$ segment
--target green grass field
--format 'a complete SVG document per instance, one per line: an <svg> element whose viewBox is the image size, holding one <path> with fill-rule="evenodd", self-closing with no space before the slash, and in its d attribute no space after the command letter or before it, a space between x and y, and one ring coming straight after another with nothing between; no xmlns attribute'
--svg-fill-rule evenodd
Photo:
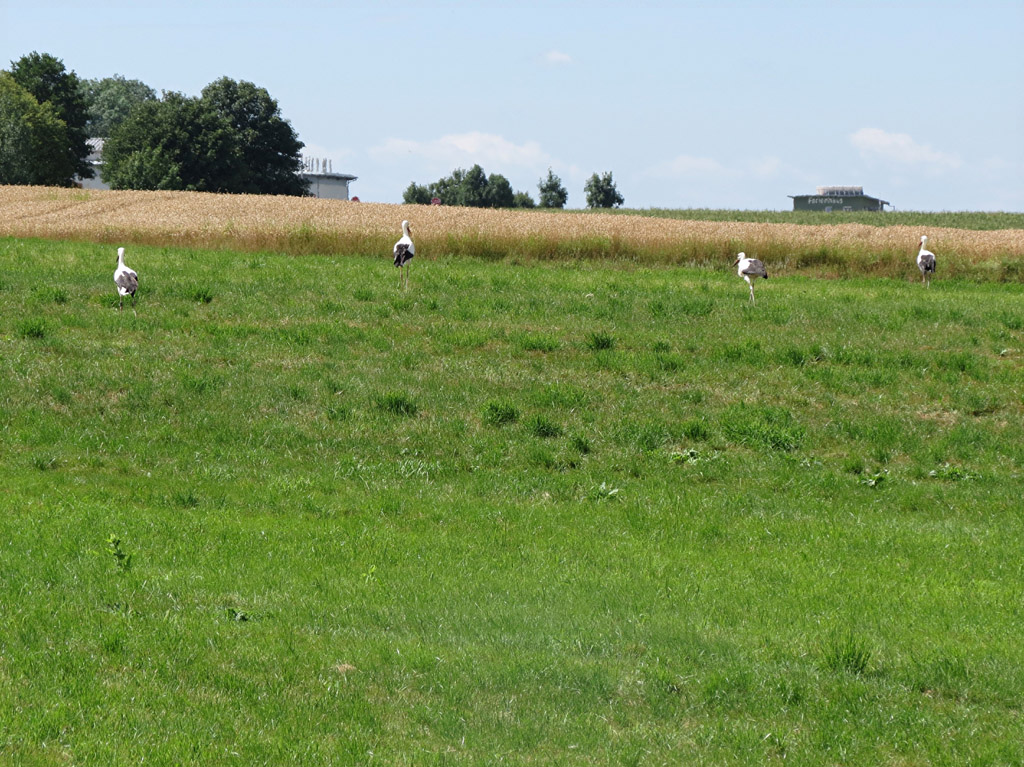
<svg viewBox="0 0 1024 767"><path fill-rule="evenodd" d="M1015 284L874 279L816 280L796 276L759 282L755 308L734 271L454 259L413 261L411 290L402 293L388 259L129 248L125 260L141 274L138 314L117 311L112 247L4 238L0 253L0 763L22 765L480 764L1011 765L1024 763L1024 558L1024 293Z"/></svg>
<svg viewBox="0 0 1024 767"><path fill-rule="evenodd" d="M911 211L862 212L842 212L750 210L698 209L656 209L626 209L604 210L600 212L683 220L791 224L818 226L822 225L861 224L881 227L898 225L903 226L938 227L985 231L1004 229L1024 229L1024 213L959 211L935 212Z"/></svg>

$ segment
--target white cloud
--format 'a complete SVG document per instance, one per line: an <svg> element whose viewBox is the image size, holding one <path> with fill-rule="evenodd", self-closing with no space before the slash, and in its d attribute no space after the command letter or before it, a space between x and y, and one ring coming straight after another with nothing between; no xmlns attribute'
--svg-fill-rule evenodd
<svg viewBox="0 0 1024 767"><path fill-rule="evenodd" d="M754 162L751 167L752 174L760 178L771 178L781 175L785 169L785 165L780 158L773 156L768 156Z"/></svg>
<svg viewBox="0 0 1024 767"><path fill-rule="evenodd" d="M557 50L551 50L544 55L544 61L549 64L554 65L562 65L571 64L573 61L572 57L568 54Z"/></svg>
<svg viewBox="0 0 1024 767"><path fill-rule="evenodd" d="M513 167L530 168L546 167L552 163L551 157L543 151L539 143L532 140L519 145L499 135L480 132L469 132L460 134L450 134L433 140L421 141L393 138L387 139L384 143L370 149L369 154L375 159L381 161L396 161L412 158L449 169L456 167L469 167L476 162L491 172L503 172L503 168Z"/></svg>
<svg viewBox="0 0 1024 767"><path fill-rule="evenodd" d="M679 155L669 161L650 170L650 175L658 177L685 178L731 175L735 173L713 158L688 155Z"/></svg>
<svg viewBox="0 0 1024 767"><path fill-rule="evenodd" d="M807 174L776 156L766 156L732 164L726 164L712 157L688 155L683 154L648 169L645 175L652 178L676 180L690 180L704 182L725 181L732 184L745 179L758 181L803 179Z"/></svg>
<svg viewBox="0 0 1024 767"><path fill-rule="evenodd" d="M850 135L850 141L865 159L876 159L902 165L914 165L927 166L934 170L947 170L959 168L962 163L958 155L938 151L927 145L916 142L910 135L902 133L892 133L876 128L864 128Z"/></svg>

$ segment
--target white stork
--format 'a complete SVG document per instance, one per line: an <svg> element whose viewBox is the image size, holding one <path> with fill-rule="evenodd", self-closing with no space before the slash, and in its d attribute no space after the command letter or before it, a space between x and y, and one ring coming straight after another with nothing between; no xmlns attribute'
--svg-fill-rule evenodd
<svg viewBox="0 0 1024 767"><path fill-rule="evenodd" d="M130 295L132 299L132 303L133 313L135 313L135 299L138 286L138 275L134 270L126 266L124 262L124 247L119 247L117 252L118 256L117 267L114 273L114 280L119 296L119 313L123 307L123 298Z"/></svg>
<svg viewBox="0 0 1024 767"><path fill-rule="evenodd" d="M740 252L734 262L733 266L738 266L738 275L746 281L750 289L750 301L756 305L754 294L753 282L756 278L761 277L768 280L768 274L763 262L758 259L750 258L746 257L745 252Z"/></svg>
<svg viewBox="0 0 1024 767"><path fill-rule="evenodd" d="M405 219L402 223L403 236L395 243L393 250L394 258L394 266L399 269L399 287L401 290L402 284L403 267L405 276L405 287L408 288L409 261L415 256L415 247L410 235L410 222Z"/></svg>
<svg viewBox="0 0 1024 767"><path fill-rule="evenodd" d="M928 238L925 234L920 237L920 249L916 260L918 267L922 274L923 283L930 288L931 275L935 273L936 267L936 259L933 253L925 249L925 244Z"/></svg>

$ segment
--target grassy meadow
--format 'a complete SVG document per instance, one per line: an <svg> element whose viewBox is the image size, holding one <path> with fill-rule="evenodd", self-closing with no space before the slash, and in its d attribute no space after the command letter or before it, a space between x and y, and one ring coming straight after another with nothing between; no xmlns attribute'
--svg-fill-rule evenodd
<svg viewBox="0 0 1024 767"><path fill-rule="evenodd" d="M0 250L0 763L21 765L202 764L1014 765L1023 763L1024 596L1024 296L1018 283L942 279L926 289L906 276L818 280L792 270L757 284L757 306L729 267L677 267L624 260L568 262L419 256L403 293L387 255L331 255L122 243L141 283L137 311L119 312L111 278L117 255L109 244L7 237Z"/></svg>
<svg viewBox="0 0 1024 767"><path fill-rule="evenodd" d="M881 227L897 226L960 229L978 231L1024 229L1024 213L963 211L928 212L918 211L853 212L837 211L826 213L814 211L739 210L704 209L618 209L612 212L618 214L705 222L797 224L807 226L854 224Z"/></svg>

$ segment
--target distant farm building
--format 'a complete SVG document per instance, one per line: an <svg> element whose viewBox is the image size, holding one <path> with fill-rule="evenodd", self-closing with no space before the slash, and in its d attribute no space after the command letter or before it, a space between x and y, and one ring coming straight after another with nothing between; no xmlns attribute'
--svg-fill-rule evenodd
<svg viewBox="0 0 1024 767"><path fill-rule="evenodd" d="M861 186L819 186L815 195L807 195L789 196L794 200L793 211L815 211L826 212L841 211L845 212L860 211L884 211L886 206L893 206L887 201L865 195Z"/></svg>
<svg viewBox="0 0 1024 767"><path fill-rule="evenodd" d="M358 178L353 175L333 172L331 160L301 157L302 168L299 175L310 182L309 189L311 196L328 199L350 200L349 184ZM103 152L104 138L91 138L87 140L90 151L87 160L94 172L94 177L90 179L75 178L78 185L84 189L109 190L110 186L102 180Z"/></svg>
<svg viewBox="0 0 1024 767"><path fill-rule="evenodd" d="M311 158L302 157L303 170L299 174L310 182L309 190L311 195L318 198L345 200L350 200L349 184L358 178L353 175L333 172L333 162L327 159Z"/></svg>
<svg viewBox="0 0 1024 767"><path fill-rule="evenodd" d="M90 152L86 159L94 173L93 178L87 179L76 178L75 180L81 188L88 189L109 190L110 186L103 181L101 175L103 162L102 157L104 142L104 138L90 138L86 140Z"/></svg>

